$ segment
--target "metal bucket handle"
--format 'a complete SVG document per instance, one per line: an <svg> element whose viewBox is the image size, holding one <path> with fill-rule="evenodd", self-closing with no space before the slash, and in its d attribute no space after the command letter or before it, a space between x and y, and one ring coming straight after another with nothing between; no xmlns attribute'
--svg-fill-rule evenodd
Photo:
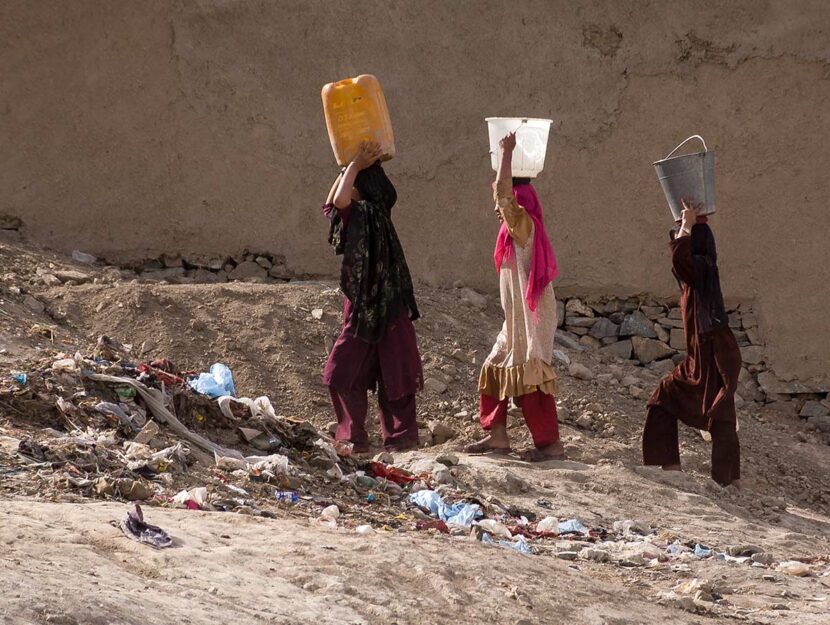
<svg viewBox="0 0 830 625"><path fill-rule="evenodd" d="M673 154L689 141L696 138L700 140L702 144L703 142L704 151L708 151L704 139L699 135L692 135L686 139L682 142L669 153L663 160L671 158Z"/></svg>

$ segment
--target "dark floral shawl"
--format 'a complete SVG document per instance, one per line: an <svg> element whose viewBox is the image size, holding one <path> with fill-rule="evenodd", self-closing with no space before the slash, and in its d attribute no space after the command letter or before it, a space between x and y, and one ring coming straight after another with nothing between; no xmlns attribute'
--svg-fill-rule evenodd
<svg viewBox="0 0 830 625"><path fill-rule="evenodd" d="M345 229L340 214L333 210L328 242L334 247L336 254L343 256L340 287L353 306L348 326L354 335L370 343L378 343L383 336L387 325L397 319L405 308L413 321L419 318L412 281L403 250L391 218L391 210L397 198L394 187L378 163L360 172L355 182L362 199L352 203Z"/></svg>

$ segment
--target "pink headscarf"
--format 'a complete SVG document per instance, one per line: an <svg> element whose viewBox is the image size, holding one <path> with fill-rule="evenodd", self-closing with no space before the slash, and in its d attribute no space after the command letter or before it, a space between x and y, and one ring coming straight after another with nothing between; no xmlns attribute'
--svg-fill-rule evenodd
<svg viewBox="0 0 830 625"><path fill-rule="evenodd" d="M536 312L537 306L542 293L548 284L559 274L555 254L545 229L541 204L534 187L530 184L513 185L513 192L518 204L524 208L534 223L534 236L527 290L525 296L530 310ZM506 224L502 224L497 239L494 255L494 259L497 271L501 270L503 262L510 262L514 259L515 249L507 228Z"/></svg>

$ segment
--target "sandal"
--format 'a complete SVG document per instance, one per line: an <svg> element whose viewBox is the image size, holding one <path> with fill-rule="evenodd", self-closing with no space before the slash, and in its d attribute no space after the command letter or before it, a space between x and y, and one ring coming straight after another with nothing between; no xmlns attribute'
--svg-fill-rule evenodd
<svg viewBox="0 0 830 625"><path fill-rule="evenodd" d="M531 448L521 452L520 457L524 461L533 463L551 461L562 461L566 459L566 455L564 451L560 453L552 454L547 453L542 450L535 448Z"/></svg>

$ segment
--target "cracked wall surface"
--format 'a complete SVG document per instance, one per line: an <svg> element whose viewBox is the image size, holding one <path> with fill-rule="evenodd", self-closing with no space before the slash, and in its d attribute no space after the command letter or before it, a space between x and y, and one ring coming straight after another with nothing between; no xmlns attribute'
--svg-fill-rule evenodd
<svg viewBox="0 0 830 625"><path fill-rule="evenodd" d="M733 301L756 300L776 369L801 376L824 375L830 363L828 260L830 133L830 4L822 1L660 2L471 1L312 1L301 3L232 0L125 3L3 0L0 4L0 132L5 144L0 156L0 217L22 219L27 236L63 250L78 248L118 261L166 252L236 252L243 248L281 252L296 272L336 275L337 262L328 248L320 205L336 172L322 117L320 89L325 82L363 72L376 73L384 86L395 129L398 157L387 166L400 191L396 220L414 275L433 284L450 284L460 279L481 289L496 289L490 253L497 226L491 213L489 161L485 115L524 115L554 118L546 169L537 184L561 267L560 288L574 292L673 294L666 244L669 215L651 165L689 134L701 133L716 151L718 217L713 220L720 248L724 289Z"/></svg>

